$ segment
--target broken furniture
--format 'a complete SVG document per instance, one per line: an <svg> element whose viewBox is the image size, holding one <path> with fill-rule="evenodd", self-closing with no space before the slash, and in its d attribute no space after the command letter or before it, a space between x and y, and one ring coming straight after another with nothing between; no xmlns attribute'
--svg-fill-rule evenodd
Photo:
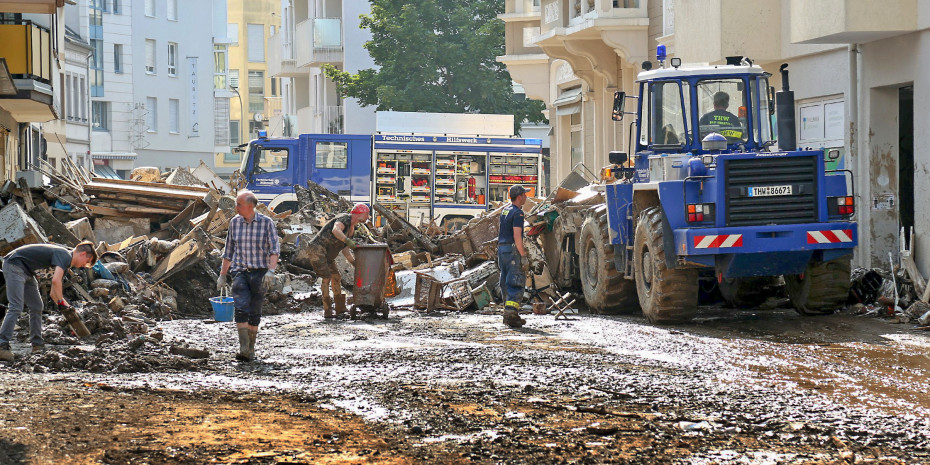
<svg viewBox="0 0 930 465"><path fill-rule="evenodd" d="M561 319L569 320L566 312L577 314L577 309L571 307L576 303L577 299L573 298L570 292L567 292L556 299L549 298L552 303L547 309L550 313L554 311L556 313L555 318L556 320Z"/></svg>

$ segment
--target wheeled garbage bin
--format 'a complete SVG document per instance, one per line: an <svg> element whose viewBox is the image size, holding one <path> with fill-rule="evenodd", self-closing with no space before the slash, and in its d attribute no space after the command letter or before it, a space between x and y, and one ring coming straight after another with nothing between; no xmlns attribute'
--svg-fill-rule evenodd
<svg viewBox="0 0 930 465"><path fill-rule="evenodd" d="M355 257L355 277L354 304L350 312L352 319L356 318L359 310L370 312L380 312L384 318L388 318L389 306L385 300L385 291L389 257L390 257L387 244L370 244L366 245L358 245L354 251Z"/></svg>

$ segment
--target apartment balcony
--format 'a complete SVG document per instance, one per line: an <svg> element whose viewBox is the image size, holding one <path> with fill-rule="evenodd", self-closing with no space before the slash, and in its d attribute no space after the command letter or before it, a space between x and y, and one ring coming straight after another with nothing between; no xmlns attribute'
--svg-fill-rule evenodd
<svg viewBox="0 0 930 465"><path fill-rule="evenodd" d="M505 13L498 15L499 18L505 22L540 20L540 0L505 0Z"/></svg>
<svg viewBox="0 0 930 465"><path fill-rule="evenodd" d="M4 62L5 71L0 79L7 82L6 92L0 91L0 107L11 113L14 119L21 122L42 122L57 119L60 112L60 102L53 86L52 47L50 31L44 27L34 24L29 20L20 22L0 24L0 57Z"/></svg>
<svg viewBox="0 0 930 465"><path fill-rule="evenodd" d="M282 97L264 97L264 115L266 120L267 120L274 116L280 116L282 113Z"/></svg>
<svg viewBox="0 0 930 465"><path fill-rule="evenodd" d="M791 42L798 43L825 44L838 44L865 43L916 31L918 27L918 0L904 0L893 2L850 0L791 0Z"/></svg>
<svg viewBox="0 0 930 465"><path fill-rule="evenodd" d="M268 45L268 72L271 77L295 77L305 75L306 71L299 70L296 64L296 58L293 44L285 41L284 35L280 32L269 38Z"/></svg>
<svg viewBox="0 0 930 465"><path fill-rule="evenodd" d="M562 59L569 62L576 75L593 85L595 75L605 77L609 86L615 86L618 74L617 61L618 56L630 64L644 60L648 54L649 46L648 28L649 24L648 0L541 0L540 32L535 42L549 57Z"/></svg>
<svg viewBox="0 0 930 465"><path fill-rule="evenodd" d="M66 0L0 0L0 11L4 12L19 13L27 13L52 14L56 13L56 9L64 6Z"/></svg>
<svg viewBox="0 0 930 465"><path fill-rule="evenodd" d="M342 18L313 18L300 22L297 26L297 67L316 67L326 64L339 64L343 62Z"/></svg>

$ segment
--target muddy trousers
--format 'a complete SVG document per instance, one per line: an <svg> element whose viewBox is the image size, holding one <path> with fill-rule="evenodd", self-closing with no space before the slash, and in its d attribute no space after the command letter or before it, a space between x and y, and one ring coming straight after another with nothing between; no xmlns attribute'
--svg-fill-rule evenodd
<svg viewBox="0 0 930 465"><path fill-rule="evenodd" d="M262 281L267 269L263 268L248 270L241 270L236 272L233 278L231 292L234 299L234 319L236 323L247 323L252 326L259 326L262 313L262 306L265 294L262 284Z"/></svg>
<svg viewBox="0 0 930 465"><path fill-rule="evenodd" d="M42 313L43 305L36 278L20 266L7 260L3 264L3 271L6 282L7 299L9 304L7 312L0 327L0 347L8 346L13 337L13 332L17 321L26 306L29 310L30 341L34 345L40 345L44 344L42 336Z"/></svg>
<svg viewBox="0 0 930 465"><path fill-rule="evenodd" d="M526 278L522 270L521 256L512 243L509 244L501 243L498 246L498 265L500 269L500 285L505 305L519 307L523 297Z"/></svg>

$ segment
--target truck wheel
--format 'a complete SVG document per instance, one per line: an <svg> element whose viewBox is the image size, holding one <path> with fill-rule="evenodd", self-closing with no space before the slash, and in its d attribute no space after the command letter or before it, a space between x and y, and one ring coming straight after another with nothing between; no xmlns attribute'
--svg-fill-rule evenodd
<svg viewBox="0 0 930 465"><path fill-rule="evenodd" d="M793 306L797 312L803 315L817 315L830 314L844 305L848 296L850 285L851 264L848 256L835 260L808 265L806 272L802 275L785 275L786 290Z"/></svg>
<svg viewBox="0 0 930 465"><path fill-rule="evenodd" d="M765 302L771 293L768 287L771 283L772 279L768 277L760 278L726 278L718 284L721 294L726 302L730 305L736 307L755 307Z"/></svg>
<svg viewBox="0 0 930 465"><path fill-rule="evenodd" d="M634 270L636 287L640 305L644 314L652 323L667 324L685 322L691 320L695 313L699 290L698 269L689 269L667 268L666 263L663 238L662 211L659 207L650 207L643 211L636 226L634 245Z"/></svg>
<svg viewBox="0 0 930 465"><path fill-rule="evenodd" d="M595 213L586 219L581 228L579 260L581 286L587 306L594 312L600 314L612 314L629 313L635 311L638 305L636 294L635 283L624 278L623 274L614 267L614 250L609 239L606 213Z"/></svg>

